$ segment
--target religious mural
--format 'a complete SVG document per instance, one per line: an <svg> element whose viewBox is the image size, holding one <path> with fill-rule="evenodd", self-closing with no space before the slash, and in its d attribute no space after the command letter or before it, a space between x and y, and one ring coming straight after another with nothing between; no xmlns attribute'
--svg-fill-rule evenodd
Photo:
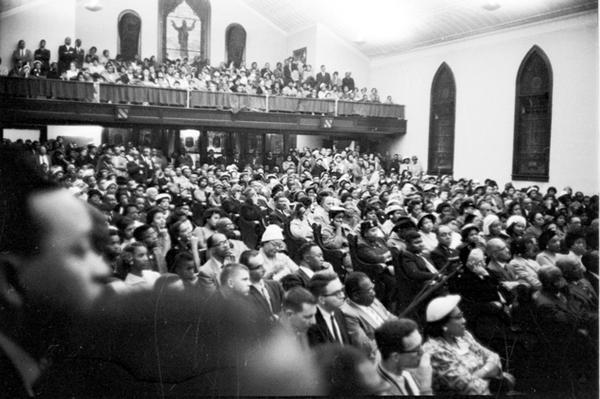
<svg viewBox="0 0 600 399"><path fill-rule="evenodd" d="M201 27L202 23L199 17L185 0L167 15L166 34L166 56L171 60L187 58L192 60L201 54Z"/></svg>

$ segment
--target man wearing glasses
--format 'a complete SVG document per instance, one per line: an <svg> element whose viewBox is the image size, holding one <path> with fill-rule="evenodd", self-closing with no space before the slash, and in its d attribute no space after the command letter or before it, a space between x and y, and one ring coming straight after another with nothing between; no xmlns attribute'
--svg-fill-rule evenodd
<svg viewBox="0 0 600 399"><path fill-rule="evenodd" d="M336 274L315 274L309 282L308 288L317 300L317 311L315 316L316 324L310 327L308 331L308 338L311 346L332 343L330 344L345 345L350 344L350 341L346 323L340 309L344 303L345 299L344 287Z"/></svg>
<svg viewBox="0 0 600 399"><path fill-rule="evenodd" d="M418 326L413 320L402 318L395 320L387 321L375 331L375 338L381 354L381 359L377 368L382 379L389 383L391 387L387 394L392 395L405 396L432 395L431 387L432 371L428 355L423 355L422 343L423 339L418 330Z"/></svg>
<svg viewBox="0 0 600 399"><path fill-rule="evenodd" d="M377 359L377 345L375 341L374 331L384 323L389 320L397 320L396 316L390 312L384 306L375 296L375 286L371 279L363 272L352 272L345 278L345 291L348 298L340 309L344 316L352 345L364 351L367 356L373 360Z"/></svg>
<svg viewBox="0 0 600 399"><path fill-rule="evenodd" d="M217 288L220 284L220 277L222 269L226 264L235 262L234 261L229 240L225 235L220 233L216 233L207 238L207 245L209 256L209 260L199 268L199 273L206 275L212 280Z"/></svg>

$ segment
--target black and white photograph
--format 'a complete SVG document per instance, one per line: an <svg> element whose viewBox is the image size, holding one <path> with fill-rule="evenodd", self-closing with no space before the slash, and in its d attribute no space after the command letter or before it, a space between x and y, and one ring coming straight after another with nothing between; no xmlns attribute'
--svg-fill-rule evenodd
<svg viewBox="0 0 600 399"><path fill-rule="evenodd" d="M589 399L599 397L599 304L600 110L598 0L0 0L0 398L112 398L454 396Z"/></svg>

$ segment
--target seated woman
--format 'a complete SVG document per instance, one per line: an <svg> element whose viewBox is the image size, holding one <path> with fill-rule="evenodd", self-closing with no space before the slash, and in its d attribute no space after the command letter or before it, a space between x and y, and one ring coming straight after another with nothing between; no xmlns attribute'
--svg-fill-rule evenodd
<svg viewBox="0 0 600 399"><path fill-rule="evenodd" d="M493 238L499 238L505 240L510 237L502 230L502 223L497 215L493 214L488 214L483 220L483 237L486 242Z"/></svg>
<svg viewBox="0 0 600 399"><path fill-rule="evenodd" d="M514 377L508 373L502 372L502 367L499 355L480 345L465 328L466 321L458 305L461 299L460 295L450 295L433 299L428 305L426 311L426 323L425 332L428 339L423 347L424 352L430 355L432 370L432 386L435 394L466 395L491 395L490 384L493 380L500 381L507 381L510 390L514 384Z"/></svg>
<svg viewBox="0 0 600 399"><path fill-rule="evenodd" d="M526 228L527 224L525 217L518 215L512 215L507 219L506 224L506 233L510 236L506 243L510 244L510 241L517 239L523 236Z"/></svg>
<svg viewBox="0 0 600 399"><path fill-rule="evenodd" d="M314 235L313 230L307 218L306 213L307 208L305 204L299 201L294 207L290 224L290 233L292 237L297 240L302 240L311 241L314 239Z"/></svg>
<svg viewBox="0 0 600 399"><path fill-rule="evenodd" d="M521 237L512 241L510 245L510 249L513 257L506 267L509 270L517 277L517 281L522 284L535 289L541 288L541 284L538 278L538 272L541 266L533 259L537 254L537 240L533 237L529 237L525 238Z"/></svg>
<svg viewBox="0 0 600 399"><path fill-rule="evenodd" d="M504 309L506 302L505 298L499 293L497 282L489 273L485 267L485 256L483 252L480 248L474 248L468 255L465 267L457 276L453 281L454 290L459 293L464 300L465 307L469 309L469 315L490 314L502 314L502 318L508 315L501 312Z"/></svg>
<svg viewBox="0 0 600 399"><path fill-rule="evenodd" d="M480 237L479 232L479 228L472 224L466 224L461 228L461 232L462 242L457 248L461 262L465 265L469 252L477 247L482 249L486 246L484 240Z"/></svg>
<svg viewBox="0 0 600 399"><path fill-rule="evenodd" d="M351 267L352 265L349 253L349 246L347 236L353 231L344 221L346 210L341 207L333 206L329 211L329 217L331 221L331 225L322 226L322 238L324 247L328 249L338 250L343 253L342 262L345 268Z"/></svg>
<svg viewBox="0 0 600 399"><path fill-rule="evenodd" d="M432 214L428 213L429 214L422 214L418 221L417 226L421 237L423 242L424 248L422 252L423 256L429 257L429 254L437 247L438 243L437 236L434 230L436 221L436 217Z"/></svg>
<svg viewBox="0 0 600 399"><path fill-rule="evenodd" d="M537 263L541 266L554 266L559 258L561 257L560 253L561 249L561 239L559 235L555 229L546 229L540 236L538 241L539 249L543 251L537 254L536 259Z"/></svg>
<svg viewBox="0 0 600 399"><path fill-rule="evenodd" d="M393 309L393 304L396 294L396 280L393 275L395 274L392 253L385 243L385 236L379 225L373 220L363 221L360 225L360 236L357 245L357 257L360 261L371 265L372 267L367 270L356 270L365 272L374 282L376 286L376 291L378 299L389 309Z"/></svg>

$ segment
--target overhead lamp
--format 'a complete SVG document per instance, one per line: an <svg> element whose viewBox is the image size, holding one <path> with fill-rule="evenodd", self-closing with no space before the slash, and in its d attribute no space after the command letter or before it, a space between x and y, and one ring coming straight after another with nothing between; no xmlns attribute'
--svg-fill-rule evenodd
<svg viewBox="0 0 600 399"><path fill-rule="evenodd" d="M84 7L88 10L94 12L101 10L103 7L101 3L101 0L89 0Z"/></svg>
<svg viewBox="0 0 600 399"><path fill-rule="evenodd" d="M500 8L501 6L500 2L499 1L491 0L487 0L489 1L485 1L482 7L486 10L489 11L494 11Z"/></svg>

